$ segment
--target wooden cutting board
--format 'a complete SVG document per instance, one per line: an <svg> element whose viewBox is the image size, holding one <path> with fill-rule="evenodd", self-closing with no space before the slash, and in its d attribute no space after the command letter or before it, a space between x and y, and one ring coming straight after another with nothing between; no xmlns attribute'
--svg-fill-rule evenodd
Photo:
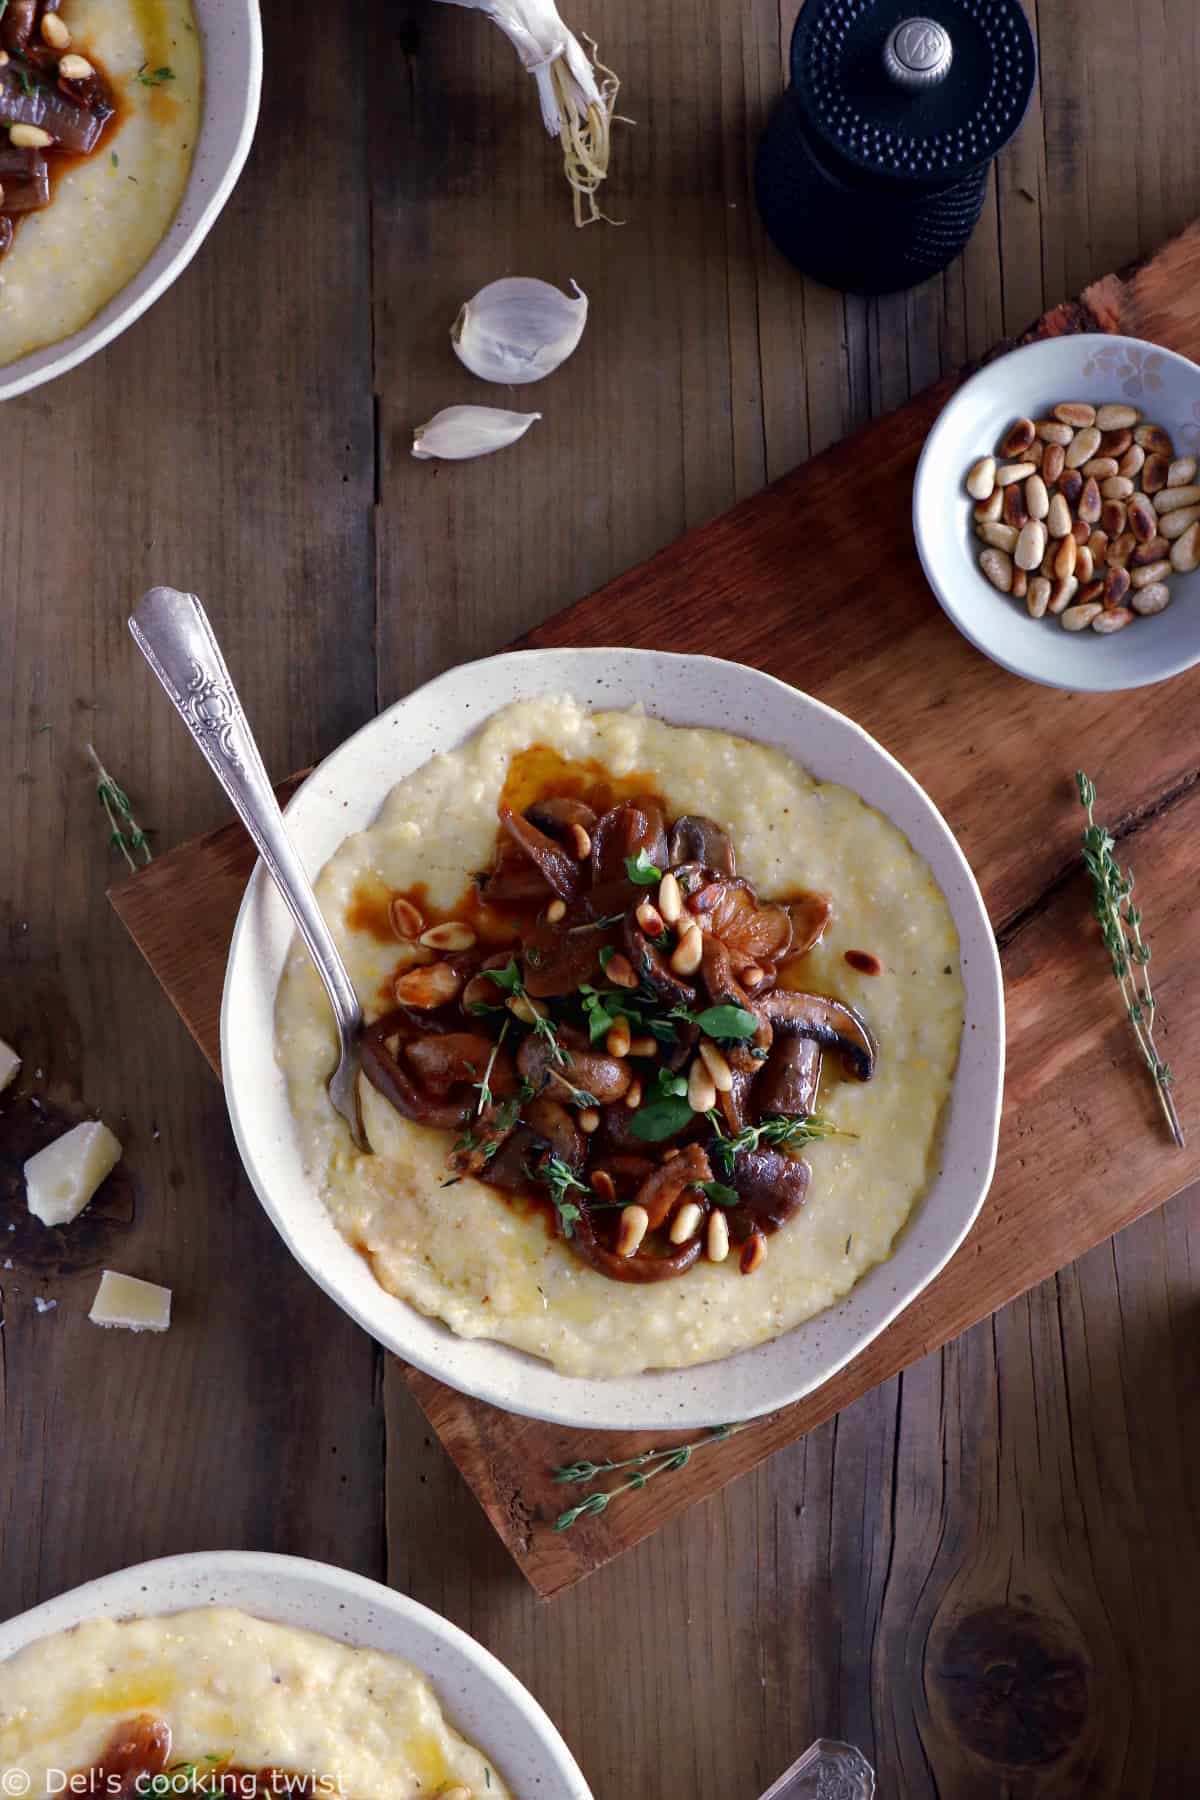
<svg viewBox="0 0 1200 1800"><path fill-rule="evenodd" d="M562 614L525 641L531 646L616 644L719 654L767 669L854 717L907 765L949 819L977 873L1001 947L1007 989L1009 1074L998 1173L976 1228L946 1270L862 1355L812 1397L748 1427L601 1514L556 1533L551 1523L578 1492L554 1483L553 1466L578 1459L622 1459L649 1447L647 1437L560 1431L466 1399L418 1371L406 1375L415 1396L529 1581L542 1596L563 1589L1200 1176L1200 1017L1191 971L1193 898L1200 855L1200 671L1128 695L1078 696L1042 689L1007 675L971 649L945 619L918 568L909 526L911 480L921 444L953 384L945 382ZM218 1010L231 926L254 855L238 824L179 847L114 891L110 899L215 1069L219 1069ZM1089 888L1079 869L1074 770L1083 764L1097 782L1103 815L1136 866L1154 955L1163 1045L1176 1072L1179 1111L1195 1128L1186 1150L1170 1146L1089 916ZM1042 319L1031 336L1104 329L1139 336L1200 359L1200 226L1194 226L1134 273L1108 277Z"/></svg>

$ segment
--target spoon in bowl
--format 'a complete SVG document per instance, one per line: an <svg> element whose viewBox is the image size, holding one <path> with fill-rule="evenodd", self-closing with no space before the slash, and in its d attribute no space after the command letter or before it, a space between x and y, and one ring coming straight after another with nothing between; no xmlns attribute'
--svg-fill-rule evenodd
<svg viewBox="0 0 1200 1800"><path fill-rule="evenodd" d="M357 1149L370 1151L362 1121L358 1090L359 1052L364 1018L353 985L290 837L260 754L206 613L196 596L160 586L147 591L128 620L131 633L240 816L292 916L330 999L338 1034L340 1057L327 1085L331 1104L346 1122Z"/></svg>

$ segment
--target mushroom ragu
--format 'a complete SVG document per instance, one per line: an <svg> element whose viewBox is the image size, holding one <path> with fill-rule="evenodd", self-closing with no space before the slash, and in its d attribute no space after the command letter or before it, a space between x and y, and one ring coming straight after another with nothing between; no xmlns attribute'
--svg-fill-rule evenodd
<svg viewBox="0 0 1200 1800"><path fill-rule="evenodd" d="M394 896L389 913L395 934L413 944L416 958L394 979L391 1006L366 1032L361 1066L375 1089L407 1119L454 1134L448 1180L471 1176L509 1194L538 1194L550 1207L555 1229L582 1262L616 1280L645 1284L683 1275L702 1258L721 1263L734 1250L746 1274L762 1265L768 1240L804 1205L812 1173L801 1147L835 1129L814 1113L824 1057L832 1057L848 1079L869 1081L878 1056L871 1032L857 1012L834 997L795 990L780 981L782 971L819 941L833 913L828 897L808 893L786 903L763 900L736 871L735 847L718 823L691 815L669 820L656 796L636 794L600 811L574 795L548 794L517 812L501 801L496 854L455 916L429 927L413 898ZM491 949L470 921L481 906L512 923L511 944Z"/></svg>

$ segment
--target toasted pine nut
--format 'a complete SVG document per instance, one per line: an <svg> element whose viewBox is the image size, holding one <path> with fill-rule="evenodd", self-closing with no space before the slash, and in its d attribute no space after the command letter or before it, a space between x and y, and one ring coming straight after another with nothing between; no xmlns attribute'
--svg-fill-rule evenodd
<svg viewBox="0 0 1200 1800"><path fill-rule="evenodd" d="M10 60L9 53L3 50L0 50L0 67L7 66Z"/></svg>
<svg viewBox="0 0 1200 1800"><path fill-rule="evenodd" d="M1088 477L1081 492L1078 503L1078 515L1080 519L1092 525L1100 518L1102 509L1102 499L1099 486L1094 477Z"/></svg>
<svg viewBox="0 0 1200 1800"><path fill-rule="evenodd" d="M1103 603L1106 608L1116 607L1122 604L1130 588L1130 575L1125 567L1118 565L1109 567L1104 578Z"/></svg>
<svg viewBox="0 0 1200 1800"><path fill-rule="evenodd" d="M631 1110L635 1110L641 1105L643 1097L643 1085L640 1078L634 1077L624 1095L624 1105Z"/></svg>
<svg viewBox="0 0 1200 1800"><path fill-rule="evenodd" d="M729 1241L728 1224L721 1209L717 1209L710 1214L706 1232L705 1253L708 1260L715 1263L723 1262L729 1254Z"/></svg>
<svg viewBox="0 0 1200 1800"><path fill-rule="evenodd" d="M1169 556L1170 543L1164 535L1157 534L1145 543L1138 544L1130 559L1134 566L1145 566L1160 561Z"/></svg>
<svg viewBox="0 0 1200 1800"><path fill-rule="evenodd" d="M1065 464L1065 451L1061 444L1052 442L1046 444L1041 467L1041 475L1048 489L1052 488L1063 472Z"/></svg>
<svg viewBox="0 0 1200 1800"><path fill-rule="evenodd" d="M1125 628L1134 621L1135 613L1127 607L1120 606L1103 610L1100 615L1092 620L1092 630L1103 635L1109 635Z"/></svg>
<svg viewBox="0 0 1200 1800"><path fill-rule="evenodd" d="M718 1092L730 1092L733 1086L733 1072L724 1054L717 1045L706 1039L699 1044L699 1053Z"/></svg>
<svg viewBox="0 0 1200 1800"><path fill-rule="evenodd" d="M1200 515L1200 506L1190 506L1168 514L1160 519L1159 530L1161 536L1172 542L1182 535Z"/></svg>
<svg viewBox="0 0 1200 1800"><path fill-rule="evenodd" d="M1168 462L1174 458L1174 447L1169 435L1159 426L1152 424L1145 424L1134 427L1134 441L1146 449L1148 456L1157 455L1165 457Z"/></svg>
<svg viewBox="0 0 1200 1800"><path fill-rule="evenodd" d="M1014 555L1014 560L1018 569L1027 572L1038 568L1047 547L1047 535L1045 525L1039 520L1029 519L1021 529Z"/></svg>
<svg viewBox="0 0 1200 1800"><path fill-rule="evenodd" d="M1082 631L1104 610L1098 601L1067 608L1061 615L1061 623L1064 629L1075 632Z"/></svg>
<svg viewBox="0 0 1200 1800"><path fill-rule="evenodd" d="M51 47L60 51L68 50L71 42L71 34L65 23L57 13L47 11L41 19L41 34L45 42Z"/></svg>
<svg viewBox="0 0 1200 1800"><path fill-rule="evenodd" d="M607 1170L600 1168L593 1172L590 1179L593 1190L604 1203L612 1203L616 1198L616 1187L612 1176Z"/></svg>
<svg viewBox="0 0 1200 1800"><path fill-rule="evenodd" d="M743 986L748 989L756 988L764 977L764 971L756 963L745 966L739 973L739 977Z"/></svg>
<svg viewBox="0 0 1200 1800"><path fill-rule="evenodd" d="M1089 581L1093 578L1094 566L1091 550L1087 545L1077 547L1076 559L1074 572L1081 583Z"/></svg>
<svg viewBox="0 0 1200 1800"><path fill-rule="evenodd" d="M1128 500L1134 491L1134 483L1130 478L1114 475L1101 482L1100 491L1104 498L1110 500Z"/></svg>
<svg viewBox="0 0 1200 1800"><path fill-rule="evenodd" d="M969 469L966 479L967 492L976 500L984 501L993 493L995 485L996 463L994 458L986 456L977 460Z"/></svg>
<svg viewBox="0 0 1200 1800"><path fill-rule="evenodd" d="M618 952L609 959L605 972L611 982L618 986L628 989L635 989L638 985L638 978L628 960L623 954Z"/></svg>
<svg viewBox="0 0 1200 1800"><path fill-rule="evenodd" d="M422 1009L432 1009L454 1000L461 990L464 978L447 963L439 962L406 970L395 978L393 991L397 1004Z"/></svg>
<svg viewBox="0 0 1200 1800"><path fill-rule="evenodd" d="M415 941L419 939L424 927L423 917L418 908L401 895L395 895L389 903L389 921L393 930L398 937L404 940Z"/></svg>
<svg viewBox="0 0 1200 1800"><path fill-rule="evenodd" d="M636 916L638 923L647 936L654 938L661 936L664 930L664 919L650 900L643 900L636 909Z"/></svg>
<svg viewBox="0 0 1200 1800"><path fill-rule="evenodd" d="M677 1211L669 1231L670 1242L680 1246L696 1235L703 1218L703 1213L699 1204L688 1200Z"/></svg>
<svg viewBox="0 0 1200 1800"><path fill-rule="evenodd" d="M682 895L677 877L669 870L661 879L658 891L658 910L663 920L670 925L676 923L682 914L683 906Z"/></svg>
<svg viewBox="0 0 1200 1800"><path fill-rule="evenodd" d="M995 478L997 486L1006 487L1017 482L1022 482L1029 476L1036 473L1036 466L1031 462L1025 461L1008 464L997 469Z"/></svg>
<svg viewBox="0 0 1200 1800"><path fill-rule="evenodd" d="M687 1090L688 1104L695 1113L705 1113L715 1106L717 1090L712 1075L698 1056L689 1067Z"/></svg>
<svg viewBox="0 0 1200 1800"><path fill-rule="evenodd" d="M1132 443L1119 458L1117 470L1117 474L1128 477L1136 477L1144 467L1147 452L1140 446Z"/></svg>
<svg viewBox="0 0 1200 1800"><path fill-rule="evenodd" d="M427 948L453 953L465 951L473 947L476 941L476 932L468 925L458 920L450 920L430 928L421 934L419 942Z"/></svg>
<svg viewBox="0 0 1200 1800"><path fill-rule="evenodd" d="M649 1215L645 1208L636 1203L625 1207L621 1213L617 1244L617 1254L624 1258L629 1258L635 1255L643 1240L649 1225Z"/></svg>
<svg viewBox="0 0 1200 1800"><path fill-rule="evenodd" d="M548 1009L542 1001L536 1000L525 994L516 994L508 997L506 1004L511 1013L525 1024L532 1025L539 1019L548 1017Z"/></svg>
<svg viewBox="0 0 1200 1800"><path fill-rule="evenodd" d="M1002 455L1010 457L1024 454L1033 442L1036 434L1034 422L1030 419L1022 417L1017 419L1009 428L1001 440L999 448Z"/></svg>
<svg viewBox="0 0 1200 1800"><path fill-rule="evenodd" d="M996 488L986 501L976 502L972 510L976 524L999 521L1002 514L1005 490Z"/></svg>
<svg viewBox="0 0 1200 1800"><path fill-rule="evenodd" d="M1045 615L1051 590L1051 581L1042 575L1029 581L1026 597L1027 610L1032 617L1040 618Z"/></svg>
<svg viewBox="0 0 1200 1800"><path fill-rule="evenodd" d="M1111 431L1129 429L1140 423L1141 415L1138 409L1123 403L1111 403L1100 406L1096 413L1096 423L1102 431Z"/></svg>
<svg viewBox="0 0 1200 1800"><path fill-rule="evenodd" d="M696 972L700 967L703 957L703 938L699 927L691 923L683 932L675 950L670 959L670 967L673 972L680 975L688 975ZM983 552L984 555L999 555L999 552ZM611 962L609 967L611 975Z"/></svg>
<svg viewBox="0 0 1200 1800"><path fill-rule="evenodd" d="M976 534L984 544L1011 554L1016 548L1020 532L1016 527L1005 522L981 522L976 528Z"/></svg>
<svg viewBox="0 0 1200 1800"><path fill-rule="evenodd" d="M1083 463L1094 457L1100 448L1101 432L1092 426L1078 431L1065 452L1065 465L1068 470L1081 468Z"/></svg>
<svg viewBox="0 0 1200 1800"><path fill-rule="evenodd" d="M566 915L566 902L560 898L556 898L549 903L546 909L546 919L548 923L555 924L561 921Z"/></svg>
<svg viewBox="0 0 1200 1800"><path fill-rule="evenodd" d="M1117 459L1110 457L1101 456L1089 460L1082 468L1082 472L1085 477L1092 477L1098 481L1119 475Z"/></svg>
<svg viewBox="0 0 1200 1800"><path fill-rule="evenodd" d="M1155 494L1153 503L1159 515L1193 506L1200 502L1200 485L1192 485L1168 487ZM20 128L13 126L10 133Z"/></svg>
<svg viewBox="0 0 1200 1800"><path fill-rule="evenodd" d="M1195 482L1197 471L1197 457L1183 457L1172 461L1169 465L1167 473L1166 486L1170 488L1188 486Z"/></svg>
<svg viewBox="0 0 1200 1800"><path fill-rule="evenodd" d="M1173 543L1169 559L1174 570L1183 573L1194 571L1200 564L1200 521L1193 523L1184 534Z"/></svg>
<svg viewBox="0 0 1200 1800"><path fill-rule="evenodd" d="M591 854L592 843L590 835L578 822L570 824L568 831L571 847L576 858L581 861L587 858Z"/></svg>
<svg viewBox="0 0 1200 1800"><path fill-rule="evenodd" d="M659 1047L658 1041L652 1034L634 1036L630 1041L629 1054L635 1057L650 1057L656 1055Z"/></svg>
<svg viewBox="0 0 1200 1800"><path fill-rule="evenodd" d="M588 1135L595 1133L601 1124L601 1115L597 1109L589 1107L580 1111L577 1116L577 1123L581 1131Z"/></svg>
<svg viewBox="0 0 1200 1800"><path fill-rule="evenodd" d="M1037 520L1045 520L1049 506L1049 496L1046 484L1041 474L1028 477L1025 486L1024 495L1026 508L1030 517Z"/></svg>
<svg viewBox="0 0 1200 1800"><path fill-rule="evenodd" d="M1002 593L1012 592L1013 566L1010 556L1002 550L990 548L981 552L978 560L980 568L989 582Z"/></svg>
<svg viewBox="0 0 1200 1800"><path fill-rule="evenodd" d="M1142 486L1145 493L1152 496L1167 485L1172 462L1165 455L1148 450L1142 472Z"/></svg>
<svg viewBox="0 0 1200 1800"><path fill-rule="evenodd" d="M68 80L87 80L95 73L93 66L86 58L76 54L69 54L61 58L58 67L59 76Z"/></svg>
<svg viewBox="0 0 1200 1800"><path fill-rule="evenodd" d="M1088 402L1066 402L1057 404L1053 410L1055 419L1078 429L1092 426L1096 418L1096 409Z"/></svg>
<svg viewBox="0 0 1200 1800"><path fill-rule="evenodd" d="M1065 447L1071 440L1073 434L1072 427L1068 424L1056 419L1044 419L1035 422L1035 430L1039 439L1056 447Z"/></svg>
<svg viewBox="0 0 1200 1800"><path fill-rule="evenodd" d="M1125 533L1127 518L1127 509L1123 500L1111 499L1103 501L1100 517L1101 526L1109 534L1110 542ZM1110 547L1110 561L1112 556Z"/></svg>
<svg viewBox="0 0 1200 1800"><path fill-rule="evenodd" d="M623 1058L628 1055L631 1044L631 1034L629 1022L623 1017L618 1017L604 1039L607 1054L616 1058Z"/></svg>
<svg viewBox="0 0 1200 1800"><path fill-rule="evenodd" d="M1159 583L1171 575L1172 565L1169 559L1163 559L1134 568L1131 579L1134 590L1139 590L1145 587Z"/></svg>
<svg viewBox="0 0 1200 1800"><path fill-rule="evenodd" d="M1147 616L1159 613L1169 605L1172 597L1169 587L1164 583L1157 583L1148 586L1134 593L1131 597L1131 606L1135 612Z"/></svg>
<svg viewBox="0 0 1200 1800"><path fill-rule="evenodd" d="M1048 603L1047 609L1051 615L1062 614L1071 603L1079 587L1078 579L1073 575L1055 581Z"/></svg>
<svg viewBox="0 0 1200 1800"><path fill-rule="evenodd" d="M742 1251L740 1259L740 1270L743 1275L749 1275L756 1271L767 1258L767 1245L765 1236L757 1230L751 1234Z"/></svg>
<svg viewBox="0 0 1200 1800"><path fill-rule="evenodd" d="M1052 538L1062 538L1070 534L1072 519L1067 501L1061 493L1056 493L1051 497L1046 521L1049 534Z"/></svg>
<svg viewBox="0 0 1200 1800"><path fill-rule="evenodd" d="M10 143L15 147L32 149L46 148L52 145L54 140L51 134L39 127L21 123L9 126Z"/></svg>

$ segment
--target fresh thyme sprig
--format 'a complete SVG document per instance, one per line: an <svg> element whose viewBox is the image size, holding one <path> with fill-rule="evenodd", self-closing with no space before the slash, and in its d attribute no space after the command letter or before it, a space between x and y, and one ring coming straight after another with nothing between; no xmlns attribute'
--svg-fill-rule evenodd
<svg viewBox="0 0 1200 1800"><path fill-rule="evenodd" d="M146 835L134 817L128 797L102 764L93 745L89 743L86 747L86 752L96 772L96 793L110 826L110 841L113 847L120 850L131 870L149 863L152 858ZM142 860L141 865L135 858L140 854Z"/></svg>
<svg viewBox="0 0 1200 1800"><path fill-rule="evenodd" d="M555 1481L562 1484L582 1484L606 1474L634 1470L628 1479L609 1489L598 1490L558 1516L552 1525L555 1531L566 1531L581 1518L601 1513L621 1495L643 1488L658 1475L685 1467L697 1451L726 1440L744 1428L744 1423L722 1425L709 1429L701 1437L683 1445L663 1450L650 1450L622 1461L607 1460L600 1462L583 1461L558 1467L553 1472Z"/></svg>
<svg viewBox="0 0 1200 1800"><path fill-rule="evenodd" d="M579 1206L567 1197L570 1192L577 1191L587 1194L591 1191L587 1183L579 1180L566 1162L556 1155L550 1154L534 1173L547 1186L564 1238L572 1238L575 1226L581 1215Z"/></svg>
<svg viewBox="0 0 1200 1800"><path fill-rule="evenodd" d="M783 1149L792 1149L833 1136L853 1137L858 1134L843 1131L830 1121L817 1115L794 1117L776 1115L744 1128L736 1134L725 1135L720 1115L713 1110L706 1115L713 1129L715 1141L711 1147L727 1174L731 1172L734 1158L739 1152L755 1150L761 1141Z"/></svg>
<svg viewBox="0 0 1200 1800"><path fill-rule="evenodd" d="M481 1080L475 1084L479 1096L476 1108L476 1117L481 1116L485 1109L490 1107L495 1103L490 1085L490 1081L499 1052L509 1029L510 1020L506 1018L503 1022L498 1036L493 1045Z"/></svg>
<svg viewBox="0 0 1200 1800"><path fill-rule="evenodd" d="M1160 1057L1154 1035L1156 1004L1149 972L1151 951L1141 932L1142 913L1133 901L1134 875L1131 867L1122 872L1112 853L1116 843L1111 833L1095 821L1096 786L1083 771L1075 772L1079 798L1089 822L1084 832L1082 858L1093 884L1093 908L1142 1058L1149 1072L1173 1140L1178 1147L1184 1147L1185 1139L1171 1091L1173 1077L1169 1065Z"/></svg>

